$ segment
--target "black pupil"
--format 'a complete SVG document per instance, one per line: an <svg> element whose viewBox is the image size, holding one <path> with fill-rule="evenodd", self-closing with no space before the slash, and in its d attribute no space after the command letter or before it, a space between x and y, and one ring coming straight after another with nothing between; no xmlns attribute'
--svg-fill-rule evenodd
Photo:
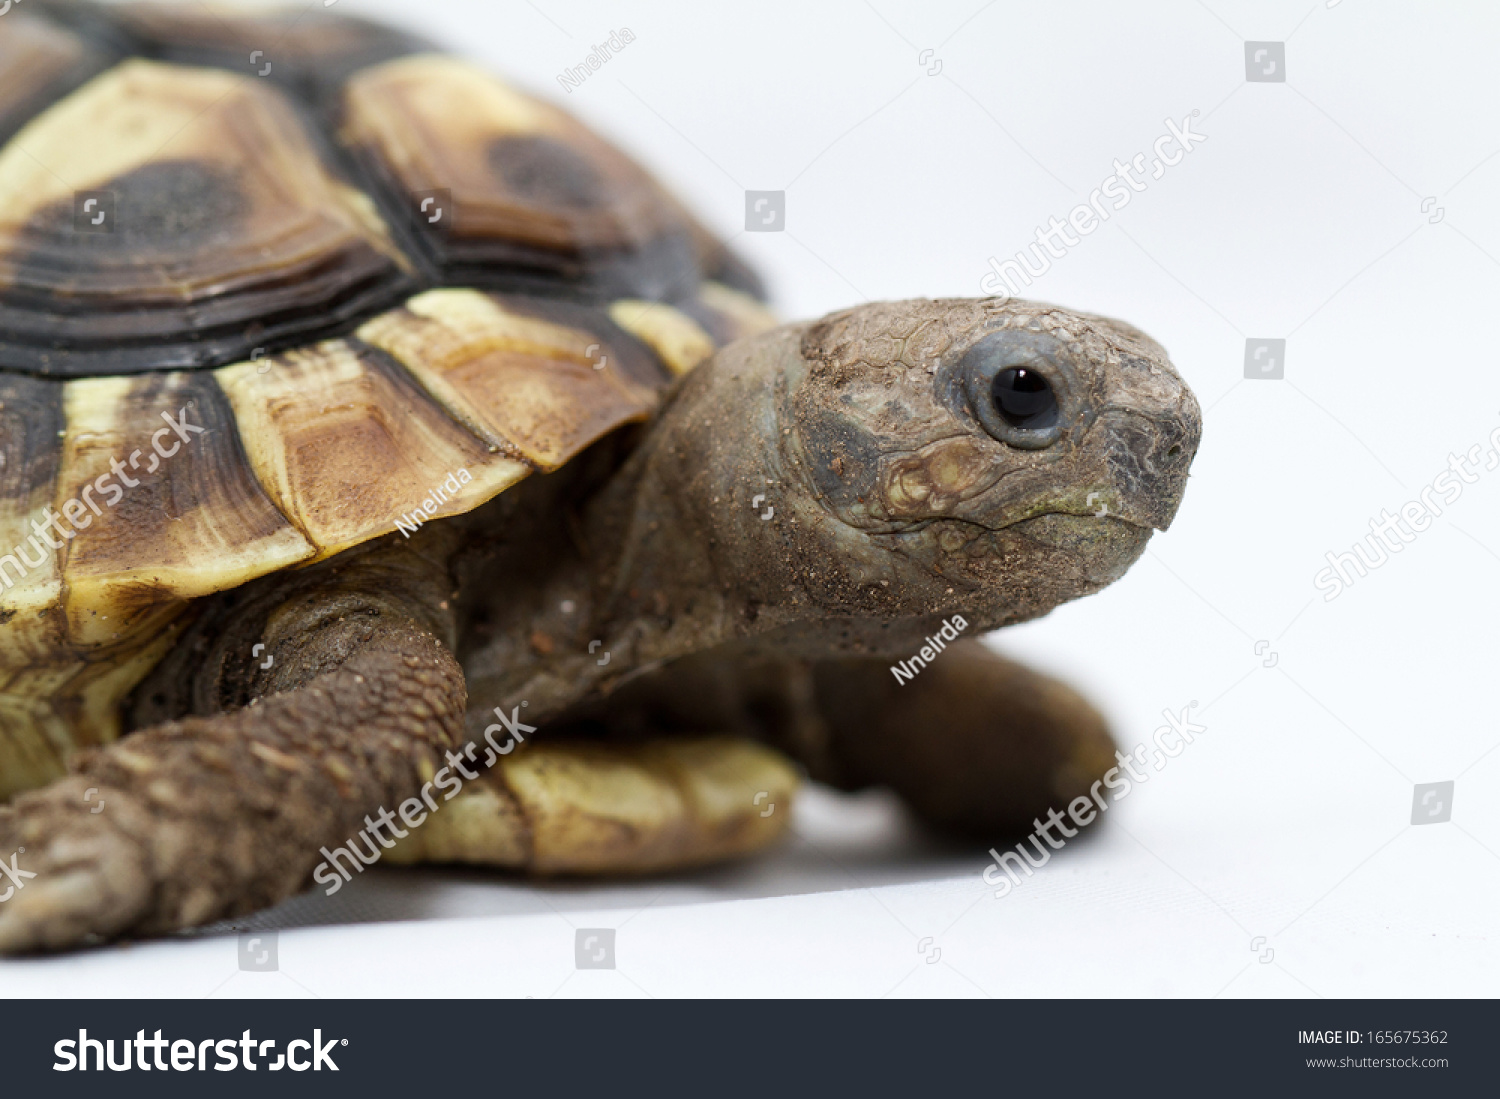
<svg viewBox="0 0 1500 1099"><path fill-rule="evenodd" d="M1054 425L1058 418L1057 401L1050 385L1040 374L1026 368L1012 367L1001 371L995 376L992 387L993 398L996 407L1007 424L1017 429L1044 429Z"/></svg>

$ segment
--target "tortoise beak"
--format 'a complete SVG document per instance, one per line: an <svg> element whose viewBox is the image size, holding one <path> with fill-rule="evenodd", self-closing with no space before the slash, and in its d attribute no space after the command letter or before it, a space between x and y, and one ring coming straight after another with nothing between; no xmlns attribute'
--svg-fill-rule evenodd
<svg viewBox="0 0 1500 1099"><path fill-rule="evenodd" d="M1100 440L1113 496L1109 511L1115 517L1148 529L1167 530L1180 504L1188 477L1188 470L1198 448L1202 429L1202 412L1191 390L1164 358L1155 362L1129 356L1111 373L1094 430L1105 433Z"/></svg>
<svg viewBox="0 0 1500 1099"><path fill-rule="evenodd" d="M1117 501L1109 510L1115 517L1141 527L1167 531L1182 499L1188 477L1188 470L1197 449L1201 433L1201 416L1191 394L1183 389L1186 399L1182 413L1169 416L1146 416L1139 413L1112 410L1101 417L1100 429L1107 433L1103 452Z"/></svg>

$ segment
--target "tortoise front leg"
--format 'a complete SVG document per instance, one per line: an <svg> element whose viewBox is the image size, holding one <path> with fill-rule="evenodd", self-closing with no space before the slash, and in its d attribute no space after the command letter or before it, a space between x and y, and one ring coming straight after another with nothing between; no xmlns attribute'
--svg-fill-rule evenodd
<svg viewBox="0 0 1500 1099"><path fill-rule="evenodd" d="M1115 764L1115 744L1100 713L1071 687L1000 656L973 639L951 643L929 666L905 683L893 676L891 657L858 657L806 660L736 646L706 653L637 679L585 715L615 737L681 734L707 728L773 745L804 764L813 778L850 790L879 784L895 789L920 817L942 828L989 840L1030 831L1034 820L1082 795Z"/></svg>
<svg viewBox="0 0 1500 1099"><path fill-rule="evenodd" d="M277 670L271 693L236 711L158 724L77 759L73 774L0 810L0 858L14 858L22 883L0 905L0 952L58 949L101 938L166 932L269 906L300 890L321 858L320 847L341 845L367 827L367 817L417 794L446 751L460 741L466 694L462 671L444 644L386 597L360 598L346 590L297 596L295 613L272 615L266 637Z"/></svg>
<svg viewBox="0 0 1500 1099"><path fill-rule="evenodd" d="M996 654L976 639L953 642L911 680L898 683L887 659L828 660L812 667L813 693L828 736L822 750L829 781L851 788L874 784L890 786L923 818L939 827L986 840L1028 833L1052 808L1062 812L1075 797L1087 798L1108 771L1116 767L1115 744L1103 715L1071 686Z"/></svg>

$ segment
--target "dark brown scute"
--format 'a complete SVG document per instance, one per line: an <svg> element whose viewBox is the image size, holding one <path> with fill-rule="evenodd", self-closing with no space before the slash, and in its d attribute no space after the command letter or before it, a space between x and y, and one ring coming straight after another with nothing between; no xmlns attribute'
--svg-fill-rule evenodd
<svg viewBox="0 0 1500 1099"><path fill-rule="evenodd" d="M701 278L690 241L680 233L658 235L635 246L589 243L587 233L563 232L574 239L556 247L529 241L520 233L486 229L467 232L463 199L453 198L457 229L448 233L432 228L421 215L417 205L425 189L406 190L382 165L366 162L365 168L393 232L422 267L429 285L470 287L507 293L562 298L597 304L624 297L671 301L691 291ZM602 203L566 205L549 196L520 217L524 219L546 216L555 221L575 221L570 215L601 208Z"/></svg>
<svg viewBox="0 0 1500 1099"><path fill-rule="evenodd" d="M490 144L488 154L491 169L509 190L518 197L541 206L568 209L594 209L607 206L611 198L608 182L585 156L553 138L534 135L517 135L497 139Z"/></svg>
<svg viewBox="0 0 1500 1099"><path fill-rule="evenodd" d="M58 468L64 419L62 403L63 388L59 383L13 374L0 374L0 509L22 513L38 510L51 502ZM12 546L0 543L0 554L12 552Z"/></svg>
<svg viewBox="0 0 1500 1099"><path fill-rule="evenodd" d="M443 275L435 281L445 285L461 285L549 297L563 297L585 302L602 303L620 297L673 301L698 281L698 274L680 274L692 260L692 252L680 238L654 241L638 251L604 248L583 248L566 255L499 239L451 246L441 255Z"/></svg>
<svg viewBox="0 0 1500 1099"><path fill-rule="evenodd" d="M345 87L341 135L361 165L388 220L421 261L431 283L601 302L621 297L674 300L691 292L701 278L693 229L679 205L639 166L559 109L522 95L455 59L417 57L364 71ZM420 203L440 191L448 208L436 224L423 214Z"/></svg>
<svg viewBox="0 0 1500 1099"><path fill-rule="evenodd" d="M27 24L16 12L0 22L0 129L11 101L27 114L55 99L25 132L25 151L10 142L0 151L0 370L77 377L217 367L344 335L423 288L468 287L599 305L622 299L691 303L705 272L759 295L755 276L640 166L557 107L521 94L472 64L434 53L417 37L310 5L279 12L240 14L191 3L102 4L84 0L36 0L54 54L86 57L54 80L40 78L36 53L23 80L6 67L5 41ZM74 188L114 193L118 233L81 232ZM133 124L181 114L150 140L130 140ZM440 191L449 207L436 227L419 208L420 200ZM95 81L65 94L91 72L117 62ZM134 115L116 103L134 95Z"/></svg>
<svg viewBox="0 0 1500 1099"><path fill-rule="evenodd" d="M769 300L766 286L758 273L736 252L721 243L715 249L711 250L704 265L705 277L751 296L762 302Z"/></svg>
<svg viewBox="0 0 1500 1099"><path fill-rule="evenodd" d="M258 13L214 11L207 4L142 2L102 4L78 0L49 0L49 10L55 18L115 44L126 53L174 63L224 68L251 76L270 64L266 79L282 85L299 98L323 106L331 103L344 80L358 69L408 54L431 51L438 48L421 37L354 16L323 11L316 1Z"/></svg>
<svg viewBox="0 0 1500 1099"><path fill-rule="evenodd" d="M762 302L767 301L768 295L763 281L757 272L735 251L705 226L683 206L683 217L689 222L698 267L704 278L749 295ZM692 300L690 295L682 300Z"/></svg>
<svg viewBox="0 0 1500 1099"><path fill-rule="evenodd" d="M257 347L268 353L350 326L382 306L397 303L415 286L378 252L358 246L269 272L258 285L245 275L225 282L251 283L239 295L216 288L183 305L166 279L154 286L141 279L180 268L195 255L207 260L231 246L249 204L232 174L191 162L160 162L108 181L102 189L116 193L117 232L85 235L74 230L74 202L61 202L42 211L24 228L12 283L0 288L0 364L49 376L89 376L209 366L251 357Z"/></svg>
<svg viewBox="0 0 1500 1099"><path fill-rule="evenodd" d="M145 588L155 585L158 570L188 567L218 551L236 552L292 529L256 479L242 445L230 403L210 373L177 372L146 375L132 381L111 416L113 430L94 443L69 439L74 448L64 480L59 486L60 498L82 497L82 485L117 462L134 484L95 517L88 530L68 543L65 576L77 588L83 580L131 575ZM169 429L160 442L172 455L162 460L152 452L152 435L168 425L163 414L184 425L187 441Z"/></svg>
<svg viewBox="0 0 1500 1099"><path fill-rule="evenodd" d="M25 130L25 157L12 145L0 153L12 193L0 213L0 367L55 376L88 376L199 367L244 359L350 327L372 312L401 300L416 286L388 243L358 213L296 113L277 89L253 79L131 61L94 81ZM65 193L39 209L26 210L23 180L35 164L65 163L74 180L91 167L76 149L78 117L84 111L105 128L97 139L119 161L136 165L111 178L83 177L87 190L102 192L113 205L111 231L91 231L79 219L76 194ZM131 139L131 123L158 109L176 110L187 122L160 149L154 139Z"/></svg>

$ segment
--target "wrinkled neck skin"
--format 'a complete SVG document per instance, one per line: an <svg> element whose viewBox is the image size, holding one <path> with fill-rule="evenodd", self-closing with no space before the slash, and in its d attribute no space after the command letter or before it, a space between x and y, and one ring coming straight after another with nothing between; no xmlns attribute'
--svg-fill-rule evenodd
<svg viewBox="0 0 1500 1099"><path fill-rule="evenodd" d="M679 383L631 456L562 524L566 504L514 497L519 523L538 513L565 537L510 534L511 549L487 565L481 582L494 592L486 634L461 654L469 680L471 732L526 699L523 718L537 725L583 700L606 694L633 676L687 655L732 644L812 657L854 654L908 657L953 614L963 615L967 636L1044 614L1059 602L1099 589L1117 578L1143 549L1148 533L1122 523L1058 566L1058 540L1076 537L1043 519L996 531L966 523L934 522L915 530L873 534L848 526L819 498L802 441L786 427L785 407L804 367L798 349L803 326L790 326L730 345Z"/></svg>
<svg viewBox="0 0 1500 1099"><path fill-rule="evenodd" d="M828 546L829 516L810 494L794 456L788 455L778 416L787 383L782 364L795 353L800 330L793 328L732 346L692 375L672 394L646 442L588 509L588 544L599 551L598 619L614 636L630 638L636 661L649 666L731 642L773 637L789 627L822 623L830 609L817 597L826 582L828 557L856 559L861 549L855 536Z"/></svg>
<svg viewBox="0 0 1500 1099"><path fill-rule="evenodd" d="M529 533L505 532L497 556L485 560L474 584L493 588L484 636L470 636L461 656L470 685L470 727L478 725L496 704L506 710L526 699L525 720L550 719L580 701L608 693L631 677L686 655L763 635L800 617L782 605L789 601L809 618L817 611L787 559L781 536L798 519L797 505L787 500L776 426L777 355L756 341L741 341L699 367L666 395L663 407L626 461L598 487L562 483L551 498L524 499L532 485L559 477L537 478L506 495L516 502L515 520ZM548 533L561 525L570 528L561 540ZM529 524L534 515L543 517L533 535ZM475 532L482 543L490 539L490 530Z"/></svg>

